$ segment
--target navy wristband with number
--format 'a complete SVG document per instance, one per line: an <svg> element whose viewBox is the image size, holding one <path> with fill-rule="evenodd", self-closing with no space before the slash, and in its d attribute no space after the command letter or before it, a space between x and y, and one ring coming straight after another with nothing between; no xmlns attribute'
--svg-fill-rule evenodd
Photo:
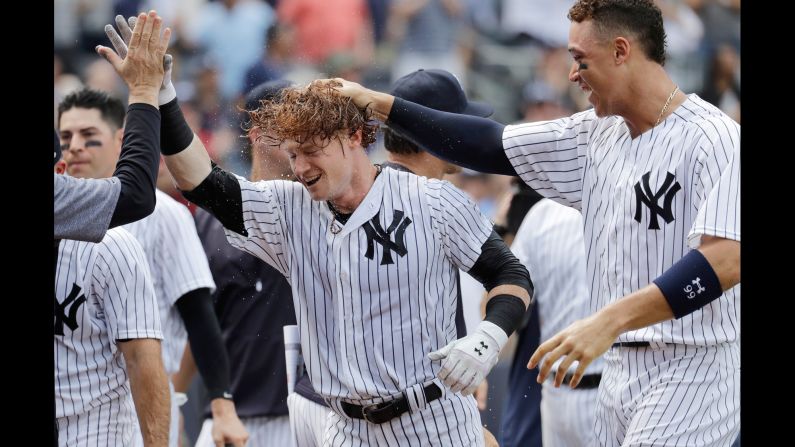
<svg viewBox="0 0 795 447"><path fill-rule="evenodd" d="M701 308L722 295L723 291L716 273L702 253L697 250L692 250L659 277L653 281L661 290L677 319L687 315Z"/></svg>

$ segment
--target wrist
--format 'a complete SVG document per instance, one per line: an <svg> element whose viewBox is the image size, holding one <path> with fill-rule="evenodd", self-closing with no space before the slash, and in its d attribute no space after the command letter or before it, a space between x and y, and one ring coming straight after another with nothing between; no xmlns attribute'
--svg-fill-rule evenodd
<svg viewBox="0 0 795 447"><path fill-rule="evenodd" d="M604 328L604 330L616 339L619 335L632 329L632 316L629 309L623 309L618 305L623 300L620 300L605 307L592 316L592 318L599 320L599 325Z"/></svg>
<svg viewBox="0 0 795 447"><path fill-rule="evenodd" d="M161 106L166 104L170 102L176 98L177 94L173 83L170 82L158 91L158 105Z"/></svg>
<svg viewBox="0 0 795 447"><path fill-rule="evenodd" d="M484 334L490 337L496 343L497 347L497 352L501 351L506 344L508 340L508 336L505 331L495 324L489 321L481 321L477 327L475 332L479 332Z"/></svg>
<svg viewBox="0 0 795 447"><path fill-rule="evenodd" d="M231 393L230 398L222 397L218 397L211 400L211 411L214 418L217 417L235 413L236 412L233 400L231 400Z"/></svg>
<svg viewBox="0 0 795 447"><path fill-rule="evenodd" d="M394 102L394 96L385 93L368 90L367 89L365 97L362 101L374 115L372 117L380 121L384 122L387 120Z"/></svg>
<svg viewBox="0 0 795 447"><path fill-rule="evenodd" d="M158 95L157 90L149 88L148 89L140 88L130 89L128 100L128 104L141 103L149 104L155 107L159 107L158 100Z"/></svg>

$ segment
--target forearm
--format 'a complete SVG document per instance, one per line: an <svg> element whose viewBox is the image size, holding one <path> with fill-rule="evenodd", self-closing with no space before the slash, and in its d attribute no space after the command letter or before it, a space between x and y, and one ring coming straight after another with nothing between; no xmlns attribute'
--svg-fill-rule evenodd
<svg viewBox="0 0 795 447"><path fill-rule="evenodd" d="M209 398L214 399L220 397L229 396L230 377L229 370L229 362L218 321L213 309L209 289L202 288L187 293L176 302L177 308L185 324L191 348L191 352L195 360L195 364L208 390Z"/></svg>
<svg viewBox="0 0 795 447"><path fill-rule="evenodd" d="M165 163L176 183L178 188L182 191L191 191L204 181L210 173L212 169L212 162L203 144L199 138L194 135L194 139L188 147L177 154L164 156Z"/></svg>
<svg viewBox="0 0 795 447"><path fill-rule="evenodd" d="M672 304L673 297L667 298L660 287L653 283L607 306L600 311L611 326L618 334L629 331L640 329L676 317ZM721 291L727 290L740 282L740 243L736 241L720 238L704 236L698 251L704 256L717 277ZM706 275L697 273L700 284L706 285ZM687 284L693 286L693 292L698 291L691 281ZM671 269L679 268L678 262ZM688 313L697 310L691 308Z"/></svg>
<svg viewBox="0 0 795 447"><path fill-rule="evenodd" d="M178 372L171 376L172 383L176 392L186 393L197 371L195 361L191 349L189 341L185 347Z"/></svg>
<svg viewBox="0 0 795 447"><path fill-rule="evenodd" d="M167 446L169 437L170 415L170 395L167 376L164 369L162 361L159 340L149 339L136 339L119 343L124 356L134 402L145 446Z"/></svg>
<svg viewBox="0 0 795 447"><path fill-rule="evenodd" d="M176 182L179 189L183 191L191 191L205 179L211 170L211 161L206 149L201 141L188 126L179 106L177 98L161 106L162 117L160 147L169 170Z"/></svg>
<svg viewBox="0 0 795 447"><path fill-rule="evenodd" d="M468 273L484 285L488 292L486 300L484 321L488 321L495 324L505 331L508 337L517 329L531 300L529 295L533 285L527 270L494 231L483 245L481 253L478 259Z"/></svg>
<svg viewBox="0 0 795 447"><path fill-rule="evenodd" d="M110 228L139 220L147 216L153 212L155 205L155 187L159 165L160 114L156 107L145 104L130 104L128 111L120 157L113 175L119 179L121 186L119 197L111 219Z"/></svg>
<svg viewBox="0 0 795 447"><path fill-rule="evenodd" d="M502 135L505 126L490 119L468 115L443 112L398 98L394 98L394 102L389 110L386 123L396 131L435 156L451 163L481 172L508 175L517 175L506 155L502 143Z"/></svg>
<svg viewBox="0 0 795 447"><path fill-rule="evenodd" d="M738 241L716 237L703 235L701 239L701 245L698 249L705 257L715 272L724 291L729 289L740 283L741 276L740 271L740 263L741 245Z"/></svg>

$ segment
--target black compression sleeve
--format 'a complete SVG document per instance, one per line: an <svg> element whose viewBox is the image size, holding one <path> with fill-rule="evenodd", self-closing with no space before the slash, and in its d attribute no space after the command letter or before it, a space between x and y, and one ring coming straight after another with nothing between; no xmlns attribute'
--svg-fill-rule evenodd
<svg viewBox="0 0 795 447"><path fill-rule="evenodd" d="M173 155L180 152L188 147L191 143L194 137L193 132L186 121L176 98L159 108L162 114L160 144L160 150L165 155Z"/></svg>
<svg viewBox="0 0 795 447"><path fill-rule="evenodd" d="M497 286L509 284L518 286L527 290L532 295L532 284L529 273L525 267L515 256L496 232L492 231L487 240L483 243L480 255L468 273L482 284L487 291Z"/></svg>
<svg viewBox="0 0 795 447"><path fill-rule="evenodd" d="M513 254L496 232L492 231L491 235L483 244L481 254L468 273L482 284L489 291L500 285L515 285L526 289L532 297L532 284L529 273L525 267ZM519 327L526 310L526 307L522 299L516 296L505 294L501 294L491 298L487 303L485 321L489 321L495 324L505 331L509 336Z"/></svg>
<svg viewBox="0 0 795 447"><path fill-rule="evenodd" d="M187 293L176 301L176 307L185 324L192 353L198 370L208 390L210 399L232 396L229 392L230 383L229 362L221 334L221 330L213 308L211 295L208 288L200 288Z"/></svg>
<svg viewBox="0 0 795 447"><path fill-rule="evenodd" d="M452 163L481 172L508 175L517 175L506 155L502 143L504 125L486 118L440 111L419 105L396 97L386 124L405 137L437 157Z"/></svg>
<svg viewBox="0 0 795 447"><path fill-rule="evenodd" d="M244 236L249 236L244 225L242 211L242 197L239 181L232 175L214 164L210 174L195 188L191 191L183 191L182 193L185 198L207 211L214 216L228 229Z"/></svg>
<svg viewBox="0 0 795 447"><path fill-rule="evenodd" d="M160 113L157 108L148 104L136 103L130 105L128 109L120 157L113 175L119 179L121 183L120 195L109 226L114 227L139 220L151 214L155 206L155 186L159 167Z"/></svg>

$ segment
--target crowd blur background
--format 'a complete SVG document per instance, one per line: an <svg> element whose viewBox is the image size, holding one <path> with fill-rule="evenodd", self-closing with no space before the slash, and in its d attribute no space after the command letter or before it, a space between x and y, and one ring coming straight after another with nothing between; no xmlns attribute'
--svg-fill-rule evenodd
<svg viewBox="0 0 795 447"><path fill-rule="evenodd" d="M489 102L496 110L492 118L503 123L559 118L590 107L584 94L567 80L572 61L567 51L569 20L565 17L573 0L97 0L54 0L54 118L57 122L57 105L65 95L84 86L108 91L125 101L127 90L109 64L93 51L97 44L109 45L103 29L118 13L126 17L154 8L173 31L169 52L175 56L173 79L185 116L216 162L239 175L249 175L248 152L240 125L244 95L253 87L270 79L286 78L303 85L316 78L341 77L387 92L393 80L419 68L444 68L457 76L471 99ZM667 71L684 92L697 94L740 122L740 0L656 0L663 14L667 40ZM484 213L497 220L511 182L509 177L478 174L467 170L448 178L478 201ZM483 414L484 424L495 432L499 426L501 380L491 380L490 406ZM164 169L158 186L184 203ZM380 139L369 149L374 162L386 158ZM498 366L491 376L505 374Z"/></svg>

